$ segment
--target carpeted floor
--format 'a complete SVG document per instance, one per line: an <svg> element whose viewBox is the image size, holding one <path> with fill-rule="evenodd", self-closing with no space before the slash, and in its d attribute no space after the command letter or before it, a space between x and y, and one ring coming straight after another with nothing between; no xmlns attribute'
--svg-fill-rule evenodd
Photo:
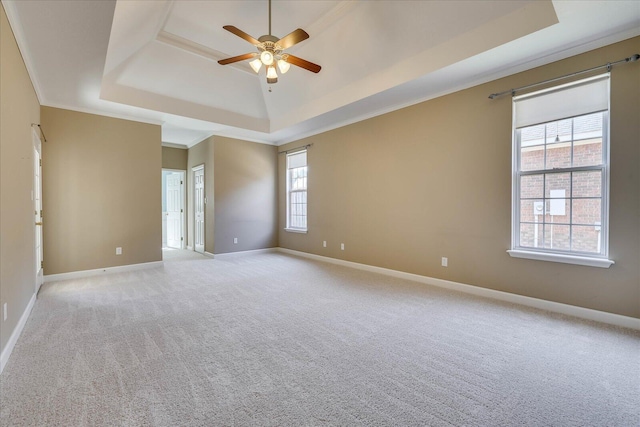
<svg viewBox="0 0 640 427"><path fill-rule="evenodd" d="M200 253L191 250L171 248L166 247L162 249L163 257L163 262L172 261L199 260L210 259L210 258Z"/></svg>
<svg viewBox="0 0 640 427"><path fill-rule="evenodd" d="M47 284L42 288L30 318L1 377L0 425L5 426L298 426L353 425L386 426L640 426L640 333L439 289L407 281L275 253L268 253L227 258L172 262L158 268Z"/></svg>

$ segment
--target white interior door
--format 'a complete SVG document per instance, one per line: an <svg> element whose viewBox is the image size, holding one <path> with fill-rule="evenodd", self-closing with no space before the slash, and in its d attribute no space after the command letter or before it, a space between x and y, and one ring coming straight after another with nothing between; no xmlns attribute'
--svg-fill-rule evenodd
<svg viewBox="0 0 640 427"><path fill-rule="evenodd" d="M193 170L194 182L194 249L198 252L204 253L205 249L205 197L204 174L204 168L202 167Z"/></svg>
<svg viewBox="0 0 640 427"><path fill-rule="evenodd" d="M183 182L181 173L173 173L167 175L166 188L166 235L168 247L177 248L182 248L182 215L183 211L182 204L182 188Z"/></svg>
<svg viewBox="0 0 640 427"><path fill-rule="evenodd" d="M42 197L42 191L41 142L38 135L34 130L33 134L34 156L34 180L33 191L34 211L35 233L35 292L38 292L43 282L43 240Z"/></svg>

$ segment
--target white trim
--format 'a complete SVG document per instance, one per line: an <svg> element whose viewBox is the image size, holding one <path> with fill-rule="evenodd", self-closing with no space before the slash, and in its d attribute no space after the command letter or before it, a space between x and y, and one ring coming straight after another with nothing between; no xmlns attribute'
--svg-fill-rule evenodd
<svg viewBox="0 0 640 427"><path fill-rule="evenodd" d="M187 245L186 248L188 250L193 251L193 246L191 246Z"/></svg>
<svg viewBox="0 0 640 427"><path fill-rule="evenodd" d="M56 274L46 275L44 277L44 283L48 283L56 281L74 279L88 277L105 274L118 273L138 270L152 268L160 267L164 265L163 261L154 261L145 263L133 264L95 269L90 270L76 271Z"/></svg>
<svg viewBox="0 0 640 427"><path fill-rule="evenodd" d="M185 244L187 237L188 226L187 217L187 194L188 190L187 185L187 171L182 169L162 168L163 173L165 171L181 174L181 217L181 240L180 249L185 249ZM163 246L164 244L167 242L163 242Z"/></svg>
<svg viewBox="0 0 640 427"><path fill-rule="evenodd" d="M280 251L283 248L273 247L271 248L267 248L251 250L232 252L225 253L215 254L215 259L220 259L231 258L244 255L248 255L264 253L271 253Z"/></svg>
<svg viewBox="0 0 640 427"><path fill-rule="evenodd" d="M162 147L172 148L188 150L189 146L182 144L175 143L169 142L164 142L164 140L161 144Z"/></svg>
<svg viewBox="0 0 640 427"><path fill-rule="evenodd" d="M282 248L276 248L279 252L353 268L368 271L393 277L404 279L484 297L526 306L594 321L632 329L640 330L640 319L556 302L484 288L436 278L409 273L363 264Z"/></svg>
<svg viewBox="0 0 640 427"><path fill-rule="evenodd" d="M26 39L18 14L16 7L13 1L3 1L2 4L5 10L10 27L26 68L31 82L40 105L44 105L45 101L41 87L37 78L36 68L29 49L27 49Z"/></svg>
<svg viewBox="0 0 640 427"><path fill-rule="evenodd" d="M162 126L165 122L163 120L134 115L129 113L124 113L105 110L101 108L72 105L56 102L42 102L41 107L49 107L84 113L135 122ZM132 107L141 110L140 113L144 114L148 112L153 112L150 110L134 106Z"/></svg>
<svg viewBox="0 0 640 427"><path fill-rule="evenodd" d="M215 258L215 255L212 253L205 251L203 253L204 255L209 257L211 258Z"/></svg>
<svg viewBox="0 0 640 427"><path fill-rule="evenodd" d="M605 268L609 268L614 262L608 259L609 243L610 171L611 167L609 154L610 146L610 100L611 96L610 85L611 80L610 71L587 78L525 94L512 98L512 170L511 247L507 252L513 257L523 258ZM546 177L547 174L570 173L583 170L602 171L601 192L600 196L601 204L601 233L598 237L599 253L592 257L571 251L557 251L525 247L520 244L520 231L522 226L521 215L521 201L522 197L521 178L527 174L539 174ZM577 117L598 113L597 109L589 113L581 112L576 116L572 116L572 112L567 112L567 116L554 119L550 116L545 118L553 120L537 124L525 124L518 125L518 114L517 109L518 101L553 94L601 80L606 80L606 88L607 108L601 112L602 116L602 164L590 166L576 167L572 163L571 167L549 168L545 165L543 169L534 171L522 171L521 156L522 144L521 129L526 127L539 125L565 119L573 120ZM575 139L572 126L571 145L573 147ZM542 200L548 200L545 188ZM574 201L574 195L570 194L567 200ZM570 217L569 224L573 227L573 221ZM547 135L545 129L545 148ZM546 102L553 102L552 98Z"/></svg>
<svg viewBox="0 0 640 427"><path fill-rule="evenodd" d="M288 228L284 228L284 231L296 233L307 234L307 229L302 229Z"/></svg>
<svg viewBox="0 0 640 427"><path fill-rule="evenodd" d="M605 258L597 258L558 254L552 253L539 252L520 250L507 250L507 251L511 257L536 260L543 261L547 261L579 265L604 268L608 268L616 262Z"/></svg>
<svg viewBox="0 0 640 427"><path fill-rule="evenodd" d="M27 306L21 316L9 339L6 344L5 348L0 355L0 373L2 373L20 336L24 328L35 303L37 295L34 293L31 298Z"/></svg>
<svg viewBox="0 0 640 427"><path fill-rule="evenodd" d="M285 152L286 162L285 166L286 194L286 224L285 231L301 233L307 233L307 228L304 229L291 227L291 196L293 192L300 193L305 192L307 199L307 205L305 211L305 222L308 227L308 168L309 164L308 159L308 146L305 146ZM307 184L304 189L293 190L291 187L292 181L291 171L295 169L299 169L304 167L307 174ZM298 165L294 167L291 166L290 161L294 156L300 156L303 152L305 161L304 165Z"/></svg>
<svg viewBox="0 0 640 427"><path fill-rule="evenodd" d="M192 195L190 203L188 207L191 212L193 222L192 226L194 243L193 248L194 252L203 254L206 250L206 222L207 214L206 216L207 201L206 192L207 188L206 183L206 176L205 163L202 163L191 168L191 173L189 176L189 180L191 183L191 187L187 189L187 195L190 189ZM195 248L196 234L196 223L197 225L196 216L196 186L195 173L202 171L203 179L202 178L203 193L202 197L203 203L203 208L202 212L204 229L203 234L202 252ZM188 229L187 234L188 236Z"/></svg>

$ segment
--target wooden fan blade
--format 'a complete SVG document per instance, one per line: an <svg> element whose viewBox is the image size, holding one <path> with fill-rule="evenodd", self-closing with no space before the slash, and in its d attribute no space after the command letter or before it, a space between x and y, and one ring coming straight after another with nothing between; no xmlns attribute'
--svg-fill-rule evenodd
<svg viewBox="0 0 640 427"><path fill-rule="evenodd" d="M299 28L294 31L280 39L277 43L283 50L288 48L300 42L309 38L309 35L302 29Z"/></svg>
<svg viewBox="0 0 640 427"><path fill-rule="evenodd" d="M255 53L249 53L245 54L220 60L217 62L221 65L225 65L233 63L242 61L256 57L259 54Z"/></svg>
<svg viewBox="0 0 640 427"><path fill-rule="evenodd" d="M259 41L248 34L237 28L235 26L227 25L228 26L223 26L224 29L242 38L255 46L261 45Z"/></svg>
<svg viewBox="0 0 640 427"><path fill-rule="evenodd" d="M315 73L317 73L321 70L321 66L310 62L300 58L289 54L285 60L289 63L305 69Z"/></svg>

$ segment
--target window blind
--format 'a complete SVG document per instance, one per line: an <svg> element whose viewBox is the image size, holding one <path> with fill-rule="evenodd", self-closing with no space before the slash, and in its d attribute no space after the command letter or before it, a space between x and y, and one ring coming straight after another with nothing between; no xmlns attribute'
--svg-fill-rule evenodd
<svg viewBox="0 0 640 427"><path fill-rule="evenodd" d="M594 112L607 110L609 106L609 73L596 76L548 89L514 97L514 119L515 129L523 127L586 114Z"/></svg>
<svg viewBox="0 0 640 427"><path fill-rule="evenodd" d="M288 169L293 169L306 166L307 164L307 152L308 151L304 150L299 152L290 154L287 155L288 161Z"/></svg>

